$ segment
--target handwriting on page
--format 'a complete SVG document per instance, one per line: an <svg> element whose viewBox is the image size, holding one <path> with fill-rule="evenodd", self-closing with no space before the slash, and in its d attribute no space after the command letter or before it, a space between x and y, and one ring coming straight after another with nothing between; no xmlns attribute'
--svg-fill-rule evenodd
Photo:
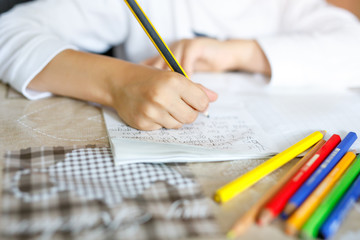
<svg viewBox="0 0 360 240"><path fill-rule="evenodd" d="M246 145L248 150L251 150L262 152L268 150L258 139L259 136L252 127L248 125L248 121L244 120L238 116L211 116L211 118L207 118L200 116L197 121L189 125L185 125L181 128L176 130L170 129L162 129L154 131L140 131L127 126L119 122L108 129L111 137L117 137L133 139L145 141L164 143L179 144L198 146L214 149L237 149L240 145L242 150Z"/></svg>

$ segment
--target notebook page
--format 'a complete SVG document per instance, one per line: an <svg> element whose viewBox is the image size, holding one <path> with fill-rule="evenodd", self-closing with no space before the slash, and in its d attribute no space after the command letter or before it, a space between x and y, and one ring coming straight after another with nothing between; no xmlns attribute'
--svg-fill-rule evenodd
<svg viewBox="0 0 360 240"><path fill-rule="evenodd" d="M229 96L244 105L247 113L260 125L269 138L274 140L280 149L283 149L294 144L300 139L315 131L322 130L327 130L326 139L335 133L344 138L348 132L353 131L360 135L360 92L355 90L328 87L316 88L302 87L304 88L279 87L275 87L268 83L267 79L257 75L235 74L222 74L217 76L205 75L198 75L196 80L211 89L219 89L219 96L224 95ZM360 150L359 139L351 147L359 152ZM221 83L226 83L225 87Z"/></svg>
<svg viewBox="0 0 360 240"><path fill-rule="evenodd" d="M286 145L295 143L300 138L311 132L318 130L327 130L327 137L335 133L340 135L343 139L350 130L360 135L360 126L359 122L360 116L360 99L359 95L350 93L345 94L340 93L327 94L323 93L318 95L309 94L305 96L293 95L254 96L246 96L244 101L247 102L247 109L263 128L266 133L274 139L278 139L278 144ZM354 144L352 148L360 151L359 139Z"/></svg>
<svg viewBox="0 0 360 240"><path fill-rule="evenodd" d="M279 151L267 137L254 119L248 114L241 104L235 107L238 111L233 111L234 107L227 106L225 101L220 100L211 107L211 116L208 118L200 115L194 123L185 125L180 129L161 129L153 131L140 131L128 126L121 121L113 110L107 109L103 109L103 113L115 157L121 163L139 161L143 162L150 161L150 162L159 161L163 162L180 161L214 161L247 158L252 158L262 156L269 156Z"/></svg>

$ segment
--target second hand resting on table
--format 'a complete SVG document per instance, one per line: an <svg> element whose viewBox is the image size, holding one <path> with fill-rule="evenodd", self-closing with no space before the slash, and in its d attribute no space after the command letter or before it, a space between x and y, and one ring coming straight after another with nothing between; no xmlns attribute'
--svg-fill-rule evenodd
<svg viewBox="0 0 360 240"><path fill-rule="evenodd" d="M113 58L72 50L65 50L56 56L29 84L29 88L40 91L48 91L55 94L94 102L115 108L122 120L130 126L142 130L153 130L161 128L179 128L184 124L192 123L197 117L199 112L205 111L210 103L217 99L217 94L201 85L194 83L180 74L162 70L167 68L160 56L145 60L144 64L149 66L139 65ZM176 42L170 47L178 61L189 75L197 71L216 72L222 72L231 70L236 71L258 72L270 75L270 67L266 57L257 43L251 40L237 40L221 41L205 38L197 38Z"/></svg>

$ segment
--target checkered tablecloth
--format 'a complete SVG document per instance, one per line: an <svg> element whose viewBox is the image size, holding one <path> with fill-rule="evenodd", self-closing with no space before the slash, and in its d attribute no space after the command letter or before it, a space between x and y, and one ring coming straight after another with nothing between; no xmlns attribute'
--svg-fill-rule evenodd
<svg viewBox="0 0 360 240"><path fill-rule="evenodd" d="M31 148L6 152L4 159L1 216L1 232L2 238L10 238L19 237L49 239L63 238L84 239L171 239L200 236L215 236L219 233L209 206L210 200L204 197L198 184L185 164L132 164L115 166L113 160L110 148L98 146L73 146L71 147L51 147Z"/></svg>

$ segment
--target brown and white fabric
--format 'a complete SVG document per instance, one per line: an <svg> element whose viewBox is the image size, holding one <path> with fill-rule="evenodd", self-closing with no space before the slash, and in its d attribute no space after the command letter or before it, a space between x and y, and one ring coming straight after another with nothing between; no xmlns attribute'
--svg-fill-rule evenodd
<svg viewBox="0 0 360 240"><path fill-rule="evenodd" d="M99 146L74 146L70 147L51 147L31 148L7 152L4 158L2 186L1 237L11 239L15 237L43 239L71 238L76 239L171 239L188 237L216 235L218 230L210 209L210 200L204 197L198 184L185 164L145 164L141 163L115 166L110 148Z"/></svg>

